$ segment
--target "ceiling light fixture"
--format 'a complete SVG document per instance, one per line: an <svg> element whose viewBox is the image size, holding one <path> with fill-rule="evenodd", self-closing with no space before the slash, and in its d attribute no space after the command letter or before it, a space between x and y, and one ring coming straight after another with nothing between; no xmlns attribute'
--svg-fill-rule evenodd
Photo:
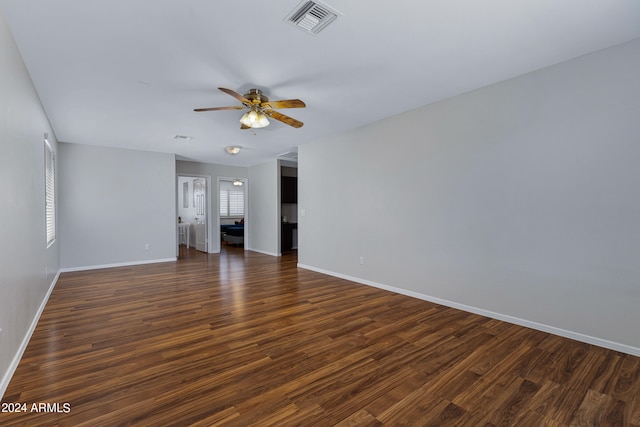
<svg viewBox="0 0 640 427"><path fill-rule="evenodd" d="M244 183L240 180L237 179L233 181L233 185L236 186L242 186L243 184Z"/></svg>
<svg viewBox="0 0 640 427"><path fill-rule="evenodd" d="M263 112L256 108L252 108L252 110L246 113L241 117L240 122L244 125L250 128L262 128L268 126L269 124L267 117Z"/></svg>
<svg viewBox="0 0 640 427"><path fill-rule="evenodd" d="M225 148L226 152L231 155L235 155L239 153L240 151L240 147L238 146L228 146L226 147Z"/></svg>

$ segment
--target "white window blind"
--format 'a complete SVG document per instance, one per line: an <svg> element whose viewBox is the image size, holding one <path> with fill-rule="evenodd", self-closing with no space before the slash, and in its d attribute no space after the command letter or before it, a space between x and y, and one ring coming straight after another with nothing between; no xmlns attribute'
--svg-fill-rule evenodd
<svg viewBox="0 0 640 427"><path fill-rule="evenodd" d="M237 187L233 186L231 182L221 181L220 186L220 195L219 199L220 213L220 217L242 217L245 215L244 200L244 190Z"/></svg>
<svg viewBox="0 0 640 427"><path fill-rule="evenodd" d="M239 191L229 190L229 216L244 216L244 191Z"/></svg>
<svg viewBox="0 0 640 427"><path fill-rule="evenodd" d="M220 192L220 216L228 216L228 190L221 189Z"/></svg>
<svg viewBox="0 0 640 427"><path fill-rule="evenodd" d="M55 214L56 210L55 205L56 198L55 193L55 153L49 141L45 139L44 141L45 151L45 209L46 235L47 248L55 241L56 235L56 221Z"/></svg>

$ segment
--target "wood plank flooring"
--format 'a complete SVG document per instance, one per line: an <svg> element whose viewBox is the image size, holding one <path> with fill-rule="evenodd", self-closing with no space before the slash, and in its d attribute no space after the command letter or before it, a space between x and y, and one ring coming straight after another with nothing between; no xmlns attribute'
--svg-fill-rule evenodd
<svg viewBox="0 0 640 427"><path fill-rule="evenodd" d="M580 343L556 336L296 268L296 253L279 258L226 247L220 256L190 251L178 262L62 274L3 399L3 409L14 403L27 404L25 413L0 413L0 425L93 426L139 425L144 426L496 426L640 426L640 358Z"/></svg>

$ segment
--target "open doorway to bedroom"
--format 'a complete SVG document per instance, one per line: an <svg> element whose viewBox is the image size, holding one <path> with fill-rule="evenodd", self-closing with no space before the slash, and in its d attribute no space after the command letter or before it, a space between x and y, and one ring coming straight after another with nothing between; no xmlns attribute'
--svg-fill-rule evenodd
<svg viewBox="0 0 640 427"><path fill-rule="evenodd" d="M220 248L224 245L247 248L247 182L246 178L238 178L218 177L218 220L220 235L219 243Z"/></svg>

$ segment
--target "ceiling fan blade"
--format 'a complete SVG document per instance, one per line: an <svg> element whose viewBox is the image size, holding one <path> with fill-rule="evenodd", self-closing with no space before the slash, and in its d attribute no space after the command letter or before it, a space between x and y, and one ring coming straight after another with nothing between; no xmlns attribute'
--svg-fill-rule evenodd
<svg viewBox="0 0 640 427"><path fill-rule="evenodd" d="M230 89L219 87L218 89L232 96L244 104L252 105L252 102L243 96L236 92Z"/></svg>
<svg viewBox="0 0 640 427"><path fill-rule="evenodd" d="M240 129L242 130L246 129L250 129L251 127L244 125L246 124L241 124L241 125Z"/></svg>
<svg viewBox="0 0 640 427"><path fill-rule="evenodd" d="M274 109L285 108L305 108L306 104L302 101L298 99L292 99L288 100L283 100L269 101L262 103L262 107L269 106Z"/></svg>
<svg viewBox="0 0 640 427"><path fill-rule="evenodd" d="M194 109L195 112L211 111L228 110L242 110L246 108L243 106L230 106L228 107L220 107L206 108L202 108Z"/></svg>
<svg viewBox="0 0 640 427"><path fill-rule="evenodd" d="M265 114L274 119L282 122L295 128L299 128L303 126L303 122L302 122L273 110L264 110Z"/></svg>

